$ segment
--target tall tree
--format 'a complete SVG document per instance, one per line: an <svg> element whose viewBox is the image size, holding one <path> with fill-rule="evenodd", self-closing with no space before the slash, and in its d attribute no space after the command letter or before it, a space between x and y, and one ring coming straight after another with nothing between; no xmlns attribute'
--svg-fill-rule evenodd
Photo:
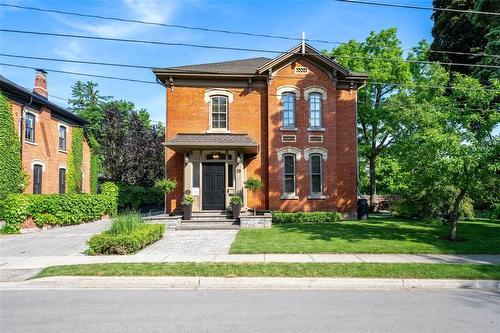
<svg viewBox="0 0 500 333"><path fill-rule="evenodd" d="M101 125L104 119L104 113L103 104L112 97L106 96L102 96L99 92L97 83L90 81L85 82L77 81L72 87L72 97L68 100L69 110L73 112L88 122L87 127L92 137L96 138L100 143L102 131Z"/></svg>
<svg viewBox="0 0 500 333"><path fill-rule="evenodd" d="M358 133L359 149L360 155L368 160L370 184L369 188L371 209L374 208L377 189L377 159L384 150L394 142L392 133L398 126L398 114L392 113L386 107L386 102L389 97L403 88L399 85L408 83L411 77L410 66L403 58L403 51L400 41L397 37L397 28L391 28L378 33L372 32L363 43L352 40L334 49L330 54L350 70L366 72L370 75L370 82L358 92L358 122L359 128Z"/></svg>
<svg viewBox="0 0 500 333"><path fill-rule="evenodd" d="M119 110L117 106L112 103L110 103L105 111L103 125L103 130L101 147L102 165L103 170L108 177L114 181L122 182L126 164L125 151L126 133L127 131L125 115Z"/></svg>

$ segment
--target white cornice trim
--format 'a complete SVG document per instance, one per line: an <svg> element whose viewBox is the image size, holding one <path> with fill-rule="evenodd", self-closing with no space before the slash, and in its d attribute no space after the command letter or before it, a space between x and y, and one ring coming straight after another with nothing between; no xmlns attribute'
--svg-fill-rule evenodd
<svg viewBox="0 0 500 333"><path fill-rule="evenodd" d="M326 100L327 98L327 90L322 87L318 86L311 86L304 89L304 99L308 100L311 93L320 93L322 96L322 100Z"/></svg>
<svg viewBox="0 0 500 333"><path fill-rule="evenodd" d="M293 154L296 156L296 160L299 161L301 159L302 155L302 153L300 149L293 147L284 147L277 150L278 160L282 160L284 155L289 154Z"/></svg>
<svg viewBox="0 0 500 333"><path fill-rule="evenodd" d="M287 92L292 92L294 93L297 100L300 98L300 91L298 87L291 85L283 85L285 86L281 86L276 89L277 95L276 95L278 100L280 100L282 99L282 95Z"/></svg>
<svg viewBox="0 0 500 333"><path fill-rule="evenodd" d="M228 98L228 102L231 103L233 102L233 94L230 90L222 89L208 89L210 90L206 90L204 94L204 99L205 103L209 103L212 96L221 95L221 96L225 96Z"/></svg>
<svg viewBox="0 0 500 333"><path fill-rule="evenodd" d="M316 154L320 154L321 155L323 160L327 160L328 154L327 150L321 147L309 147L311 148L306 148L304 151L304 156L306 161L308 161L310 157L310 155Z"/></svg>

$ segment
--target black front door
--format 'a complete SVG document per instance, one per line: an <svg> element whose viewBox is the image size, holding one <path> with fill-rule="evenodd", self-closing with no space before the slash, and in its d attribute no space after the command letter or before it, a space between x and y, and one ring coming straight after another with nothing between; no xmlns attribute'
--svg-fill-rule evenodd
<svg viewBox="0 0 500 333"><path fill-rule="evenodd" d="M225 210L225 167L224 163L204 163L202 166L203 181L202 186L202 210Z"/></svg>

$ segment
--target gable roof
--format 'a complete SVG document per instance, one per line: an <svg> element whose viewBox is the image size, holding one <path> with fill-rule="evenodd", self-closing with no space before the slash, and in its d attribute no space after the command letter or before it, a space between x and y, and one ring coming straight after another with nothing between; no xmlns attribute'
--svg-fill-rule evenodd
<svg viewBox="0 0 500 333"><path fill-rule="evenodd" d="M367 79L369 75L362 73L352 72L333 59L326 57L319 51L306 43L304 48L305 52L302 54L302 44L300 43L276 57L272 59L263 57L211 63L163 68L154 68L153 71L158 79L165 79L170 76L189 77L223 77L228 78L245 77L249 77L265 79L270 75L269 71L283 63L292 61L296 59L304 58L321 67L334 71L351 80L363 81Z"/></svg>
<svg viewBox="0 0 500 333"><path fill-rule="evenodd" d="M28 104L34 105L38 107L42 105L50 109L54 114L67 122L82 126L87 122L73 113L58 105L50 101L46 98L31 91L17 84L1 75L0 76L0 90L12 99L21 102Z"/></svg>

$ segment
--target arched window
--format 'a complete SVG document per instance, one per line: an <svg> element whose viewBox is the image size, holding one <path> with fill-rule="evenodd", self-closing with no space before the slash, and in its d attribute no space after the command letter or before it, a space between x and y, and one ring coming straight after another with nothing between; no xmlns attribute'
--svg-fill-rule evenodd
<svg viewBox="0 0 500 333"><path fill-rule="evenodd" d="M42 192L42 176L43 166L40 164L34 164L33 167L33 194L41 194Z"/></svg>
<svg viewBox="0 0 500 333"><path fill-rule="evenodd" d="M66 193L66 169L64 168L59 168L59 193L62 194Z"/></svg>
<svg viewBox="0 0 500 333"><path fill-rule="evenodd" d="M283 120L283 127L286 128L294 128L295 126L295 102L296 98L295 93L289 92L287 92L282 94L283 110L282 114Z"/></svg>
<svg viewBox="0 0 500 333"><path fill-rule="evenodd" d="M319 154L313 154L309 156L309 165L310 187L310 195L315 196L319 196L323 194L323 167L322 162L323 160L323 156Z"/></svg>
<svg viewBox="0 0 500 333"><path fill-rule="evenodd" d="M35 141L35 117L34 115L30 113L26 113L25 116L25 140L29 142L34 143Z"/></svg>
<svg viewBox="0 0 500 333"><path fill-rule="evenodd" d="M322 125L322 95L319 93L314 92L316 93L313 93L309 94L309 126L312 128L320 128Z"/></svg>
<svg viewBox="0 0 500 333"><path fill-rule="evenodd" d="M296 192L296 158L294 154L285 154L283 157L283 195L288 196L294 196Z"/></svg>
<svg viewBox="0 0 500 333"><path fill-rule="evenodd" d="M228 101L226 96L212 96L211 99L211 128L214 129L227 130L227 121Z"/></svg>

